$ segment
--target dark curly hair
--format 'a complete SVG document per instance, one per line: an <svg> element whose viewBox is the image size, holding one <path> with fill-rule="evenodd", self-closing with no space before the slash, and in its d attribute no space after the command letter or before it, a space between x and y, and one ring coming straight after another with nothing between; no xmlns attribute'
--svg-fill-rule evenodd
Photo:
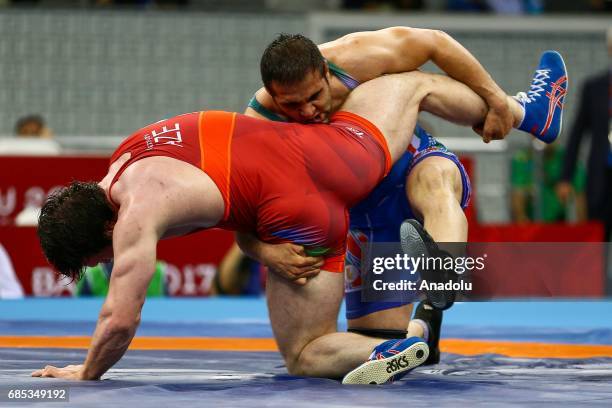
<svg viewBox="0 0 612 408"><path fill-rule="evenodd" d="M116 218L115 211L109 202L103 189L96 182L84 182L74 181L68 187L53 194L48 198L41 210L38 226L38 234L43 251L48 261L62 274L76 280L80 279L87 259L99 253L113 243L109 231Z"/></svg>
<svg viewBox="0 0 612 408"><path fill-rule="evenodd" d="M301 82L311 71L317 71L323 76L325 75L326 65L325 60L316 44L306 37L299 34L285 34L283 33L278 35L276 39L268 45L263 54L260 63L260 70L263 84L271 94L271 83L275 82L281 85L292 85Z"/></svg>

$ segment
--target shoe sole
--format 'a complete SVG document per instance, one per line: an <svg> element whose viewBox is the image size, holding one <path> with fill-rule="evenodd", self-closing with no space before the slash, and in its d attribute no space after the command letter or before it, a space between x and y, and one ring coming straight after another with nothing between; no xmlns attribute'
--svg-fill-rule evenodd
<svg viewBox="0 0 612 408"><path fill-rule="evenodd" d="M366 362L350 372L343 378L342 384L383 384L389 381L392 377L413 369L424 363L428 357L429 353L429 348L425 342L417 342L412 345L403 351L391 357L379 360L374 360ZM394 361L397 361L396 366L401 368L394 371L387 371L391 368ZM402 367L398 364L406 364Z"/></svg>
<svg viewBox="0 0 612 408"><path fill-rule="evenodd" d="M400 243L403 253L409 256L421 256L421 254L427 257L430 255L426 244L414 225L409 220L405 220L401 225L400 230ZM453 292L452 295L448 295L442 291L432 290L434 291L426 291L427 298L434 307L439 310L446 310L453 306L456 297Z"/></svg>
<svg viewBox="0 0 612 408"><path fill-rule="evenodd" d="M414 226L407 220L401 224L400 229L400 241L401 247L404 253L410 256L421 256L419 255L430 256L426 245L423 239Z"/></svg>

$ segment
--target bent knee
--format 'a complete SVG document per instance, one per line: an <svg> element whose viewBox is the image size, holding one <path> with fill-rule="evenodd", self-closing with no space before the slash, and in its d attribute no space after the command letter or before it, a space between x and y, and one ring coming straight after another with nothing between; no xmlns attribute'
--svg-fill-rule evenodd
<svg viewBox="0 0 612 408"><path fill-rule="evenodd" d="M298 376L313 377L317 376L317 369L316 358L308 352L302 352L301 354L292 358L287 358L285 362L286 364L287 370L290 375Z"/></svg>
<svg viewBox="0 0 612 408"><path fill-rule="evenodd" d="M409 200L419 202L426 202L428 206L446 205L450 202L455 202L460 204L463 190L460 172L456 165L451 161L447 159L438 157L432 157L424 160L415 167L410 173L407 185Z"/></svg>
<svg viewBox="0 0 612 408"><path fill-rule="evenodd" d="M453 163L451 166L447 165L440 165L439 163L429 164L423 162L424 166L418 170L414 181L419 188L425 192L444 195L453 194L457 183L457 178L460 176L457 168Z"/></svg>
<svg viewBox="0 0 612 408"><path fill-rule="evenodd" d="M419 71L410 71L401 73L386 75L380 78L381 80L388 81L388 86L396 90L401 90L402 95L408 95L414 99L423 100L435 87L438 81L438 76L434 74L426 73Z"/></svg>

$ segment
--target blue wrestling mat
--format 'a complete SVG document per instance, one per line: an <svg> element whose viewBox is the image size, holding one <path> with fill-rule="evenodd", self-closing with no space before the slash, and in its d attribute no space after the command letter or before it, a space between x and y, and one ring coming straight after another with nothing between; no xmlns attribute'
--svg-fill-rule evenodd
<svg viewBox="0 0 612 408"><path fill-rule="evenodd" d="M418 368L398 382L381 386L343 386L336 380L293 377L288 375L281 357L277 352L261 351L166 350L132 350L98 382L72 382L28 377L31 372L48 364L59 366L82 363L87 352L83 349L6 346L0 347L0 391L12 388L31 389L54 386L68 386L69 403L48 402L31 404L37 406L107 407L111 405L138 407L158 406L305 407L315 406L342 407L406 406L410 407L505 406L533 406L547 404L558 406L610 406L612 399L612 354L606 354L612 347L612 302L503 302L459 304L446 313L443 334L449 350L457 349L455 344L509 344L527 349L536 344L551 352L564 347L577 351L592 350L601 356L566 358L536 357L529 358L494 354L461 354L443 351L441 364L432 367ZM189 299L185 300L149 300L143 312L143 322L136 336L176 338L176 342L196 337L221 341L226 337L263 340L272 337L264 301L260 299ZM0 340L35 338L66 339L91 335L102 300L66 299L32 299L23 301L0 301ZM27 402L8 403L4 398L0 406L29 406Z"/></svg>

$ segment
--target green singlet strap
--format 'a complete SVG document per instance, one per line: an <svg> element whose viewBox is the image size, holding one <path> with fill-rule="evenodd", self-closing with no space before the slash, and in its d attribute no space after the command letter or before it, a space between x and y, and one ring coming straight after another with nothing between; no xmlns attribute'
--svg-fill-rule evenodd
<svg viewBox="0 0 612 408"><path fill-rule="evenodd" d="M353 77L344 70L332 62L328 60L326 60L328 66L331 73L335 76L350 90L354 90L361 83Z"/></svg>
<svg viewBox="0 0 612 408"><path fill-rule="evenodd" d="M282 122L287 122L287 119L263 106L256 98L254 95L249 102L248 106L255 111L269 120L273 121Z"/></svg>

